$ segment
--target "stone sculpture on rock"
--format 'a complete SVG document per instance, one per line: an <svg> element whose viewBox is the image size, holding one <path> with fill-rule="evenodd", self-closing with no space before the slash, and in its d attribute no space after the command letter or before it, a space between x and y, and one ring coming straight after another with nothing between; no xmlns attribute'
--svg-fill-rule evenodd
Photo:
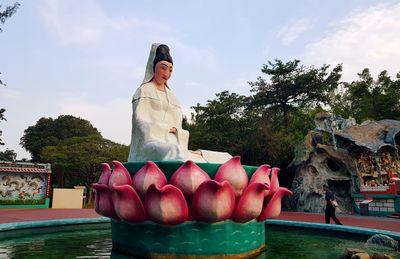
<svg viewBox="0 0 400 259"><path fill-rule="evenodd" d="M368 121L359 125L355 123L354 119L344 119L339 116L323 112L316 115L316 128L308 132L303 142L295 149L295 157L289 166L289 170L294 173L293 188L294 195L287 199L285 204L290 210L323 213L325 204L322 189L323 183L328 183L330 188L335 194L339 203L340 210L345 213L354 213L354 205L352 200L351 193L360 193L360 187L370 184L388 184L391 178L395 180L395 172L400 172L400 162L397 149L400 143L400 121L392 120Z"/></svg>

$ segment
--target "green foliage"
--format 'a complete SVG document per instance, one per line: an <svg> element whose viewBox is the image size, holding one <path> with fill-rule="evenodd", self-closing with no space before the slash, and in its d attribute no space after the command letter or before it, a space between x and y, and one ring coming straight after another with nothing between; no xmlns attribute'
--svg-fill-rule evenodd
<svg viewBox="0 0 400 259"><path fill-rule="evenodd" d="M273 109L267 109L261 113L259 109L252 109L249 104L249 97L242 96L224 91L216 95L215 100L209 100L205 106L198 105L192 108L196 111L192 116L192 120L187 126L191 134L189 148L194 150L200 148L221 151L225 151L231 154L241 156L242 163L249 165L257 165L268 163L277 166L286 166L292 160L292 148L295 144L303 139L308 130L314 128L314 115L322 109L318 107L311 111L306 109L294 108L288 116L289 126L285 128L277 121Z"/></svg>
<svg viewBox="0 0 400 259"><path fill-rule="evenodd" d="M5 120L4 114L5 110L6 109L2 108L0 110L0 121L3 120Z"/></svg>
<svg viewBox="0 0 400 259"><path fill-rule="evenodd" d="M288 116L292 109L306 107L314 107L320 104L329 104L330 99L329 94L337 88L341 76L342 66L338 65L328 74L329 65L325 65L320 68L308 67L301 65L299 60L295 60L284 63L280 60L275 60L275 63L270 62L262 67L261 71L270 77L270 83L259 77L256 82L249 82L253 92L255 92L251 103L253 107L263 110L267 109L274 112L276 118L281 118L283 126L288 126Z"/></svg>
<svg viewBox="0 0 400 259"><path fill-rule="evenodd" d="M125 161L128 156L129 151L128 146L118 144L103 138L96 128L93 127L89 121L69 115L62 115L55 119L49 118L42 118L33 126L28 127L25 131L24 135L21 139L21 143L32 155L32 160L36 162L51 163L52 169L52 184L59 187L71 187L75 185L84 185L88 187L99 178L101 163L106 162L110 163L114 160Z"/></svg>
<svg viewBox="0 0 400 259"><path fill-rule="evenodd" d="M0 123L2 120L6 120L4 116L5 109L4 108L0 108ZM4 144L1 139L2 132L0 129L0 145L4 145Z"/></svg>
<svg viewBox="0 0 400 259"><path fill-rule="evenodd" d="M299 60L295 60L284 63L280 60L275 60L275 63L270 62L262 67L262 72L269 76L270 82L259 77L256 82L249 82L251 88L254 94L251 98L248 109L256 110L260 115L257 130L252 138L255 138L249 146L253 151L252 156L255 164L265 162L284 168L289 164L293 157L294 153L294 149L298 142L302 141L307 132L315 127L314 118L315 114L323 110L320 105L328 105L333 91L337 88L341 76L342 66L338 65L329 72L329 66L325 65L319 68L312 67L307 67L301 64Z"/></svg>
<svg viewBox="0 0 400 259"><path fill-rule="evenodd" d="M2 24L4 24L7 18L9 18L16 12L20 5L17 1L16 3L15 3L11 6L6 6L6 9L3 11L0 10L0 22ZM1 10L2 5L0 3L0 8ZM0 31L1 33L2 29L0 26Z"/></svg>
<svg viewBox="0 0 400 259"><path fill-rule="evenodd" d="M40 156L45 163L51 163L53 172L52 177L52 183L59 187L71 187L75 185L82 184L89 188L92 182L96 182L100 174L101 168L101 163L107 162L110 163L114 160L125 161L128 156L129 148L124 145L115 143L109 140L102 138L99 134L84 136L76 136L62 140L56 145L43 147Z"/></svg>
<svg viewBox="0 0 400 259"><path fill-rule="evenodd" d="M89 121L69 115L60 115L59 117L53 120L52 118L42 118L33 126L28 127L25 131L20 143L31 155L33 162L42 162L44 161L40 156L42 149L47 146L56 146L62 141L72 137L81 137L93 135L101 136L97 129L93 127Z"/></svg>
<svg viewBox="0 0 400 259"><path fill-rule="evenodd" d="M280 120L277 120L275 116L273 116L273 109L264 111L264 115L258 120L258 125L257 130L251 138L256 139L249 146L253 151L251 164L257 165L267 163L284 169L290 162L293 158L295 145L304 140L304 137L310 129L315 128L314 120L314 116L320 109L319 107L312 109L292 109L288 116L288 120L289 122L287 127L283 127Z"/></svg>
<svg viewBox="0 0 400 259"><path fill-rule="evenodd" d="M247 98L228 91L224 91L215 95L217 98L213 100L209 100L205 106L198 104L192 108L196 111L192 115L192 122L188 123L187 127L191 134L190 149L197 149L206 147L211 150L232 152L236 153L240 153L243 145L243 136L247 136L254 128L254 124L246 114L245 107L246 109Z"/></svg>
<svg viewBox="0 0 400 259"><path fill-rule="evenodd" d="M7 150L5 151L0 151L0 161L15 161L17 155L14 151L14 150L5 149Z"/></svg>
<svg viewBox="0 0 400 259"><path fill-rule="evenodd" d="M360 123L365 120L370 119L374 120L389 119L400 120L400 74L397 75L397 79L393 81L387 73L387 71L382 71L376 80L373 79L370 73L369 69L365 68L362 72L358 74L359 79L350 83L344 83L344 93L335 95L332 105L333 111L345 117L353 116L359 124Z"/></svg>

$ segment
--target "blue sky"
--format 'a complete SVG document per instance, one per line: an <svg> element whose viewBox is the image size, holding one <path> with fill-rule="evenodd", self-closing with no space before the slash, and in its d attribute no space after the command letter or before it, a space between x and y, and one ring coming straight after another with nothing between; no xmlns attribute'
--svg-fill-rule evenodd
<svg viewBox="0 0 400 259"><path fill-rule="evenodd" d="M56 117L66 113L89 120L107 138L122 144L130 144L131 118L131 97L142 81L150 47L154 41L169 45L174 62L174 72L169 84L180 101L185 114L190 114L190 107L198 103L204 104L218 93L224 90L249 95L248 81L255 81L261 74L262 65L277 58L285 61L299 59L306 65L343 64L343 80L349 81L354 80L364 67L370 68L374 76L386 68L393 77L400 71L400 4L396 1L346 0L328 1L217 1L137 1L121 0L117 1L95 0L20 0L21 5L16 14L5 22L0 38L0 66L1 78L8 86L0 88L0 107L5 107L7 120L0 123L4 145L0 150L13 149L18 153L18 159L30 157L19 145L24 129L35 124L42 117ZM1 0L2 9L15 1Z"/></svg>

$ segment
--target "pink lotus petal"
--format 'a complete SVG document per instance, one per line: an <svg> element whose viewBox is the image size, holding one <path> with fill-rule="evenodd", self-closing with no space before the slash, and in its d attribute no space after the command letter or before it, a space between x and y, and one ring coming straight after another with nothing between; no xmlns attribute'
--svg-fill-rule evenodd
<svg viewBox="0 0 400 259"><path fill-rule="evenodd" d="M112 195L110 190L106 184L102 183L93 183L92 186L95 193L95 211L99 214L103 216L112 218L118 220L118 217L115 211L113 202L112 201Z"/></svg>
<svg viewBox="0 0 400 259"><path fill-rule="evenodd" d="M188 201L191 201L192 197L194 193L197 189L200 184L207 180L211 180L208 174L206 173L198 166L192 161L188 160L172 175L170 180L171 184L179 188L183 193Z"/></svg>
<svg viewBox="0 0 400 259"><path fill-rule="evenodd" d="M279 188L280 187L279 184L278 174L280 170L281 169L277 167L273 167L271 171L271 176L270 189L268 194L265 199L266 199L266 201L270 200L274 194Z"/></svg>
<svg viewBox="0 0 400 259"><path fill-rule="evenodd" d="M113 188L114 185L123 185L125 184L132 185L132 180L130 175L128 171L123 165L123 164L118 161L113 161L114 167L113 171L110 177L108 184L110 189Z"/></svg>
<svg viewBox="0 0 400 259"><path fill-rule="evenodd" d="M242 195L237 205L235 212L235 221L243 223L249 221L258 217L262 211L264 201L265 193L269 187L265 184L256 182L251 184L244 190Z"/></svg>
<svg viewBox="0 0 400 259"><path fill-rule="evenodd" d="M283 187L279 187L279 188L275 193L267 205L263 210L260 215L257 219L259 221L263 221L269 218L275 218L279 216L281 212L281 201L284 195L292 195L293 193L289 190L288 189Z"/></svg>
<svg viewBox="0 0 400 259"><path fill-rule="evenodd" d="M256 182L260 183L264 183L270 186L270 176L271 170L270 165L266 164L262 165L254 172L254 173L251 177L250 182L249 180L249 185Z"/></svg>
<svg viewBox="0 0 400 259"><path fill-rule="evenodd" d="M110 176L111 176L111 169L109 164L107 163L103 163L101 164L102 168L102 172L98 181L98 183L104 184L108 184Z"/></svg>
<svg viewBox="0 0 400 259"><path fill-rule="evenodd" d="M167 184L167 180L164 174L163 173L154 162L150 161L149 161L134 175L133 180L133 186L134 188L142 199L143 201L147 190L151 184L155 184L159 189Z"/></svg>
<svg viewBox="0 0 400 259"><path fill-rule="evenodd" d="M247 187L248 181L248 177L240 161L240 157L239 156L235 156L220 166L215 176L215 180L219 182L227 181L231 184L234 189L235 193L235 196L238 197L242 194L243 189Z"/></svg>
<svg viewBox="0 0 400 259"><path fill-rule="evenodd" d="M234 189L228 181L224 181L221 183L213 180L209 180L202 183L198 188L194 194L190 210L191 210L191 215L193 219L210 223L230 219L233 214L235 206L235 196Z"/></svg>
<svg viewBox="0 0 400 259"><path fill-rule="evenodd" d="M269 188L270 186L270 176L271 170L270 165L266 164L262 165L261 165L252 176L249 182L249 184L256 183L254 182L265 183ZM267 191L265 191L265 196L267 196L269 192L269 190Z"/></svg>
<svg viewBox="0 0 400 259"><path fill-rule="evenodd" d="M151 184L147 190L145 198L144 206L148 215L150 219L158 223L168 224L170 225L179 224L187 220L188 220L188 207L185 200L183 193L178 188L174 186L169 184L159 188L155 184Z"/></svg>
<svg viewBox="0 0 400 259"><path fill-rule="evenodd" d="M125 221L130 222L143 222L146 218L144 207L139 197L136 192L131 185L126 184L124 185L120 185L114 184L112 189L113 191L112 198L115 208L116 213L118 217Z"/></svg>

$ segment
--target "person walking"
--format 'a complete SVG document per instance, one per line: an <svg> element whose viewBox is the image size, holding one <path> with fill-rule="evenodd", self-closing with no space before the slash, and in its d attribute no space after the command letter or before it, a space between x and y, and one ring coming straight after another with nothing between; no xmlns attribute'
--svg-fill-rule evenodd
<svg viewBox="0 0 400 259"><path fill-rule="evenodd" d="M323 189L325 192L326 207L325 212L325 222L326 224L330 224L330 219L332 218L335 223L339 225L343 225L342 224L337 218L335 214L337 203L333 194L329 189L328 185L324 183L323 188Z"/></svg>

